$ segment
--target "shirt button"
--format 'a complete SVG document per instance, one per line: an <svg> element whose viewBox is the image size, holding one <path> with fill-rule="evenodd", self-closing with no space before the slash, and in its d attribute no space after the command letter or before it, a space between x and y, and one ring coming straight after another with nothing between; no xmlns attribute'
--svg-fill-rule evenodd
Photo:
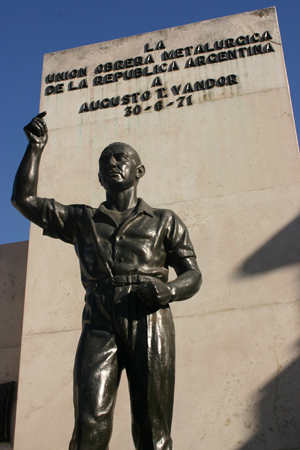
<svg viewBox="0 0 300 450"><path fill-rule="evenodd" d="M124 260L124 258L120 257L118 258L118 262L122 263Z"/></svg>
<svg viewBox="0 0 300 450"><path fill-rule="evenodd" d="M125 240L125 236L124 235L120 235L118 239L121 241Z"/></svg>

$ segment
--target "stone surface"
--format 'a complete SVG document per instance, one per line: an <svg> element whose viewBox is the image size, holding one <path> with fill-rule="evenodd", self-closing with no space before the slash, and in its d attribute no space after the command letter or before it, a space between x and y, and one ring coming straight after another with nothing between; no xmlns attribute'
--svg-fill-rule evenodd
<svg viewBox="0 0 300 450"><path fill-rule="evenodd" d="M0 245L0 270L1 274L0 301L1 314L0 315L0 349L6 350L15 348L20 346L22 331L23 307L27 258L28 241L16 243Z"/></svg>
<svg viewBox="0 0 300 450"><path fill-rule="evenodd" d="M31 335L23 339L22 348L22 364L20 370L20 387L24 401L18 401L18 416L17 431L14 448L22 448L22 450L30 450L34 448L35 442L40 442L39 446L45 450L57 448L68 448L68 443L73 427L72 394L72 373L74 356L80 331L64 331L56 333L44 333ZM45 417L49 418L45 424ZM41 442L41 433L44 437Z"/></svg>
<svg viewBox="0 0 300 450"><path fill-rule="evenodd" d="M177 389L177 401L183 407L178 412L177 419L185 431L180 433L177 426L174 430L174 439L178 448L183 448L186 441L186 436L193 436L189 443L191 449L206 448L214 448L248 450L295 448L299 444L300 434L297 425L299 414L299 341L297 337L299 326L299 303L295 301L287 305L286 303L266 307L262 306L218 312L200 317L196 316L176 321L177 331L177 352L179 361L184 359L186 365L178 367L177 376L177 385L189 387L195 394L187 398L185 389ZM186 329L191 330L185 342L179 340L180 336L186 335ZM291 339L292 333L296 339Z"/></svg>
<svg viewBox="0 0 300 450"><path fill-rule="evenodd" d="M139 193L150 205L174 209L188 226L204 278L203 288L194 299L172 305L177 335L177 377L173 429L174 449L277 450L299 448L299 351L299 238L300 170L298 148L275 8L267 9L45 55L41 93L41 111L46 110L50 135L41 166L39 195L53 197L63 203L85 203L96 206L105 198L97 179L99 153L106 145L114 141L126 141L139 151L147 172L139 187ZM71 246L42 236L40 229L32 225L30 239L15 450L51 450L66 447L72 431L72 366L79 333L84 293L80 283L78 262ZM176 61L180 70L157 74L163 86L152 87L155 75L93 86L97 65L149 54L144 52L145 43L153 47L162 39L168 51L218 41L266 32L273 38L262 42L262 46L270 44L275 51L184 69L187 59L200 55L183 56L166 62ZM126 380L123 376L117 403L111 448L132 449L129 406ZM141 113L124 117L126 105L78 113L84 103L148 91L152 92L149 101L128 104L131 108L142 107ZM87 77L73 78L73 88L86 78L88 88L67 91L70 80L62 81L64 92L45 96L45 89L60 83L44 83L48 74L64 72L87 67ZM238 84L185 93L184 106L178 108L180 95L173 95L171 88L203 80L224 78L235 74ZM162 110L154 111L160 87L165 89ZM154 64L162 64L161 55L164 50L153 50ZM203 53L206 58L222 50ZM253 43L235 48L252 47L257 43Z"/></svg>
<svg viewBox="0 0 300 450"><path fill-rule="evenodd" d="M18 382L20 356L24 300L26 269L27 259L28 241L2 245L0 247L0 270L1 274L0 291L0 385L12 381ZM13 400L13 405L11 423L11 435L13 436L16 408L16 391ZM12 445L9 443L0 443L0 450L11 449Z"/></svg>

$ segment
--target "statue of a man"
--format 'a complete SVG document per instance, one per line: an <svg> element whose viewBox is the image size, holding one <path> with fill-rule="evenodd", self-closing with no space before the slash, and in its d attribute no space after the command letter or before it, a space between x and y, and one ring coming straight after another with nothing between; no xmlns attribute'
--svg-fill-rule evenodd
<svg viewBox="0 0 300 450"><path fill-rule="evenodd" d="M86 291L82 333L75 360L74 379L75 426L69 450L108 450L112 429L113 411L122 369L126 369L130 393L132 417L132 432L135 448L139 450L172 450L171 427L174 390L174 366L175 360L174 327L169 303L189 298L197 292L201 283L201 275L186 227L173 211L153 208L137 197L137 184L146 172L138 154L131 146L118 142L111 144L103 150L99 162L99 181L106 191L106 201L97 208L79 204L65 206L51 199L37 197L38 174L40 159L48 138L47 127L44 119L45 113L40 113L24 129L30 143L16 175L11 202L23 215L43 229L45 234L74 245L80 264L82 282ZM177 279L168 282L168 266L175 268Z"/></svg>

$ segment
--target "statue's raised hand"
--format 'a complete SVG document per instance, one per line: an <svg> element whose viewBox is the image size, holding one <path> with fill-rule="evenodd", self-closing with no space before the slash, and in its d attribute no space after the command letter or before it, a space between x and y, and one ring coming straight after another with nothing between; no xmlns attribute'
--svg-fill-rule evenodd
<svg viewBox="0 0 300 450"><path fill-rule="evenodd" d="M33 118L29 124L24 127L24 131L28 139L30 144L36 144L39 148L43 149L47 142L48 138L48 131L47 126L43 118L46 114L46 112L44 111Z"/></svg>

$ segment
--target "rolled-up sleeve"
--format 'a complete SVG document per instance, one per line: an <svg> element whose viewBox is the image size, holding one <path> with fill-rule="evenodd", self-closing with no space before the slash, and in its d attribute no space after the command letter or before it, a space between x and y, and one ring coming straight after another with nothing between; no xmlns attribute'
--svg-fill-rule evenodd
<svg viewBox="0 0 300 450"><path fill-rule="evenodd" d="M53 199L49 199L45 198L43 204L42 208L42 212L43 234L51 237L56 238L68 243L73 244L75 237L74 209L73 205L63 205L57 202Z"/></svg>
<svg viewBox="0 0 300 450"><path fill-rule="evenodd" d="M166 236L165 245L166 250L167 254L167 264L175 268L179 265L182 259L192 257L196 257L194 249L190 239L188 231L186 227L179 217L174 213L171 214L168 225L168 231Z"/></svg>

